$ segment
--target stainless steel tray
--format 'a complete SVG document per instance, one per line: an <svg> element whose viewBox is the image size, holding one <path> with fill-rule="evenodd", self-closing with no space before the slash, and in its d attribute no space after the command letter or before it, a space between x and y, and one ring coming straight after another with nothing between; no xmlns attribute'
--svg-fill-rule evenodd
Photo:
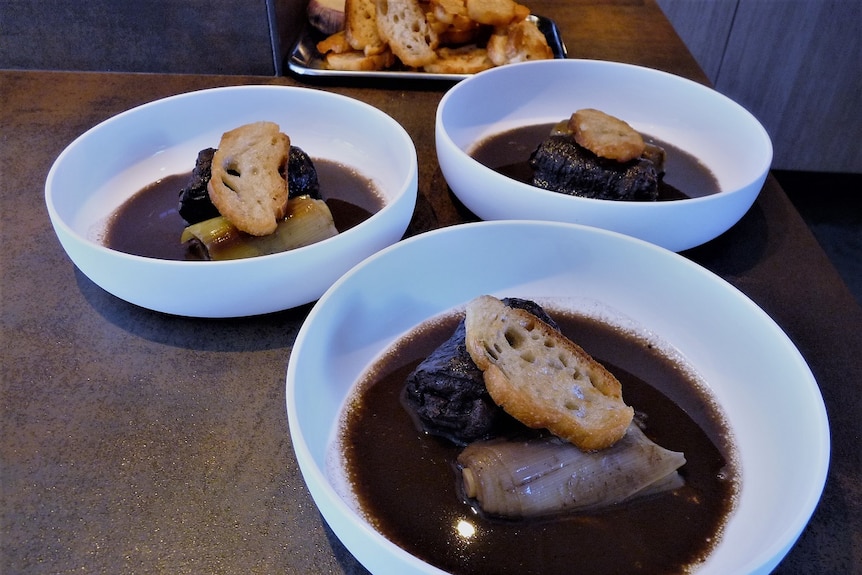
<svg viewBox="0 0 862 575"><path fill-rule="evenodd" d="M406 68L394 68L382 71L352 71L334 70L326 68L323 56L317 51L316 44L326 37L309 25L305 25L297 41L287 58L287 65L289 70L296 74L306 76L405 79L436 80L457 81L467 77L471 74L437 74L424 72ZM567 56L567 50L554 21L541 16L532 15L528 18L533 20L546 38L555 58L564 60Z"/></svg>

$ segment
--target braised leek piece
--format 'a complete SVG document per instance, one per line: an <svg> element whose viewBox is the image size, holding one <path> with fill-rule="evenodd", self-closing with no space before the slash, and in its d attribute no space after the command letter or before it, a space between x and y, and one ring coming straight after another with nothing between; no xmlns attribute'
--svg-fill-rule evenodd
<svg viewBox="0 0 862 575"><path fill-rule="evenodd" d="M221 216L190 225L182 232L181 243L196 242L209 260L227 260L245 258L271 254L306 246L333 236L338 233L329 209L324 201L306 196L289 199L286 217L279 223L275 232L266 236L252 236L240 231L225 218Z"/></svg>
<svg viewBox="0 0 862 575"><path fill-rule="evenodd" d="M573 445L554 437L524 441L493 440L473 443L463 450L458 459L464 492L468 498L475 500L482 511L490 515L514 518L545 516L565 511L592 509L612 505L640 496L678 488L683 482L677 471L685 462L684 454L662 448L646 437L637 425L631 424L623 438L610 448L593 452L584 452Z"/></svg>

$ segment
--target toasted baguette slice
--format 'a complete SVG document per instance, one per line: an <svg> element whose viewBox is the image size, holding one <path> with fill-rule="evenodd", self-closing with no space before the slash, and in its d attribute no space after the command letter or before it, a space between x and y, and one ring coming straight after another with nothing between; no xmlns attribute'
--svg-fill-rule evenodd
<svg viewBox="0 0 862 575"><path fill-rule="evenodd" d="M438 57L436 61L423 68L425 72L440 74L473 74L491 68L493 64L488 57L486 50L471 44L457 48L441 48L437 51Z"/></svg>
<svg viewBox="0 0 862 575"><path fill-rule="evenodd" d="M377 71L384 70L393 65L395 61L395 57L388 49L380 53L372 55L367 55L361 51L351 51L343 53L330 53L326 55L326 63L329 68L334 70L351 71Z"/></svg>
<svg viewBox="0 0 862 575"><path fill-rule="evenodd" d="M533 21L525 19L497 30L488 40L487 47L489 57L495 65L499 66L533 60L552 59L554 55L544 35Z"/></svg>
<svg viewBox="0 0 862 575"><path fill-rule="evenodd" d="M406 65L411 67L420 68L433 62L436 58L435 50L439 42L438 35L429 24L424 13L417 0L376 0L376 13L378 30L381 36L389 45L393 53Z"/></svg>
<svg viewBox="0 0 862 575"><path fill-rule="evenodd" d="M646 146L641 134L624 121L599 110L588 108L576 111L569 119L568 125L577 143L599 156L621 162L627 162L639 157L644 153Z"/></svg>
<svg viewBox="0 0 862 575"><path fill-rule="evenodd" d="M387 48L386 42L381 37L378 31L376 12L376 0L345 0L345 30L348 43L353 49L362 51L369 56L381 53Z"/></svg>
<svg viewBox="0 0 862 575"><path fill-rule="evenodd" d="M291 139L280 131L279 126L271 122L258 122L238 127L223 134L218 148L213 157L210 181L207 188L211 200L221 215L228 219L237 229L256 236L264 236L274 232L280 219L284 217L288 199L287 182L280 172L287 164Z"/></svg>
<svg viewBox="0 0 862 575"><path fill-rule="evenodd" d="M468 304L466 311L466 347L475 364L482 370L486 387L492 399L508 413L531 428L544 428L584 450L596 450L608 447L623 437L634 413L623 401L619 381L580 347L527 311L508 307L492 296L481 296Z"/></svg>
<svg viewBox="0 0 862 575"><path fill-rule="evenodd" d="M514 21L525 18L530 14L529 9L511 0L466 0L466 10L469 18L481 24L496 26L505 26Z"/></svg>
<svg viewBox="0 0 862 575"><path fill-rule="evenodd" d="M335 53L339 54L349 52L353 50L346 38L346 33L344 30L340 30L317 43L316 48L322 54Z"/></svg>

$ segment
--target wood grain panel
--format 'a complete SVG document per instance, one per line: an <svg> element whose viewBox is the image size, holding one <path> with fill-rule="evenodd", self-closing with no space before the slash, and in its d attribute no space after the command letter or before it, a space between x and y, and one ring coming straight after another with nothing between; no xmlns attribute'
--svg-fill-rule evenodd
<svg viewBox="0 0 862 575"><path fill-rule="evenodd" d="M862 147L857 143L862 131L862 21L862 3L857 0L657 0L717 90L734 99L748 109L764 124L774 143L774 168L806 171L862 173Z"/></svg>
<svg viewBox="0 0 862 575"><path fill-rule="evenodd" d="M779 1L741 0L716 85L717 89L748 107L762 122L773 139L775 150L774 168L834 172L862 172L862 146L858 144L862 129L862 41L859 36L862 25L862 3L855 0L785 0Z"/></svg>
<svg viewBox="0 0 862 575"><path fill-rule="evenodd" d="M658 0L657 2L713 84L716 82L724 53L730 33L736 8L739 0Z"/></svg>

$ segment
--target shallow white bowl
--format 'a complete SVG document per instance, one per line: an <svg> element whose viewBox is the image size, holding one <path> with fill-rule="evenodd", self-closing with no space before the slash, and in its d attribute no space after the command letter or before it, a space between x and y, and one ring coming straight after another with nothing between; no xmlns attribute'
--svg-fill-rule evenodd
<svg viewBox="0 0 862 575"><path fill-rule="evenodd" d="M100 123L72 142L55 161L46 180L46 201L51 221L65 251L82 272L103 289L134 304L170 314L204 317L228 317L254 315L290 308L316 300L340 275L369 255L401 239L415 207L418 181L417 155L411 138L397 122L376 108L350 98L318 90L277 86L244 86L212 89L178 95L142 105ZM373 181L384 200L384 207L365 222L337 236L313 245L278 254L241 260L214 262L181 262L134 256L103 247L99 239L107 218L134 193L162 177L191 171L199 149L218 146L222 133L243 124L263 120L276 122L286 134L312 157L333 160L353 168Z"/></svg>
<svg viewBox="0 0 862 575"><path fill-rule="evenodd" d="M741 490L737 508L729 520L722 541L699 570L699 574L768 573L788 551L810 518L823 489L829 458L828 422L819 389L806 363L787 336L760 308L723 280L677 254L621 234L578 225L546 222L508 221L461 225L423 234L401 242L369 258L344 276L316 303L295 342L288 367L286 401L292 441L303 476L320 511L345 546L374 574L442 573L383 538L338 492L335 476L327 469L327 453L336 437L345 400L360 377L395 340L425 320L461 306L479 294L547 299L587 313L598 308L607 320L645 329L676 352L703 380L723 411L736 443L741 471Z"/></svg>
<svg viewBox="0 0 862 575"><path fill-rule="evenodd" d="M587 60L548 60L505 66L482 72L455 85L441 100L436 115L436 148L443 175L456 196L481 219L530 219L578 223L622 232L678 252L714 239L735 224L750 207L760 192L772 160L772 142L761 124L745 109L712 89L671 74L626 64ZM638 130L665 141L699 158L716 176L721 192L708 196L676 201L650 202L627 202L580 198L537 188L502 175L474 160L468 153L486 137L520 126L561 121L580 108L596 108L623 119Z"/></svg>

